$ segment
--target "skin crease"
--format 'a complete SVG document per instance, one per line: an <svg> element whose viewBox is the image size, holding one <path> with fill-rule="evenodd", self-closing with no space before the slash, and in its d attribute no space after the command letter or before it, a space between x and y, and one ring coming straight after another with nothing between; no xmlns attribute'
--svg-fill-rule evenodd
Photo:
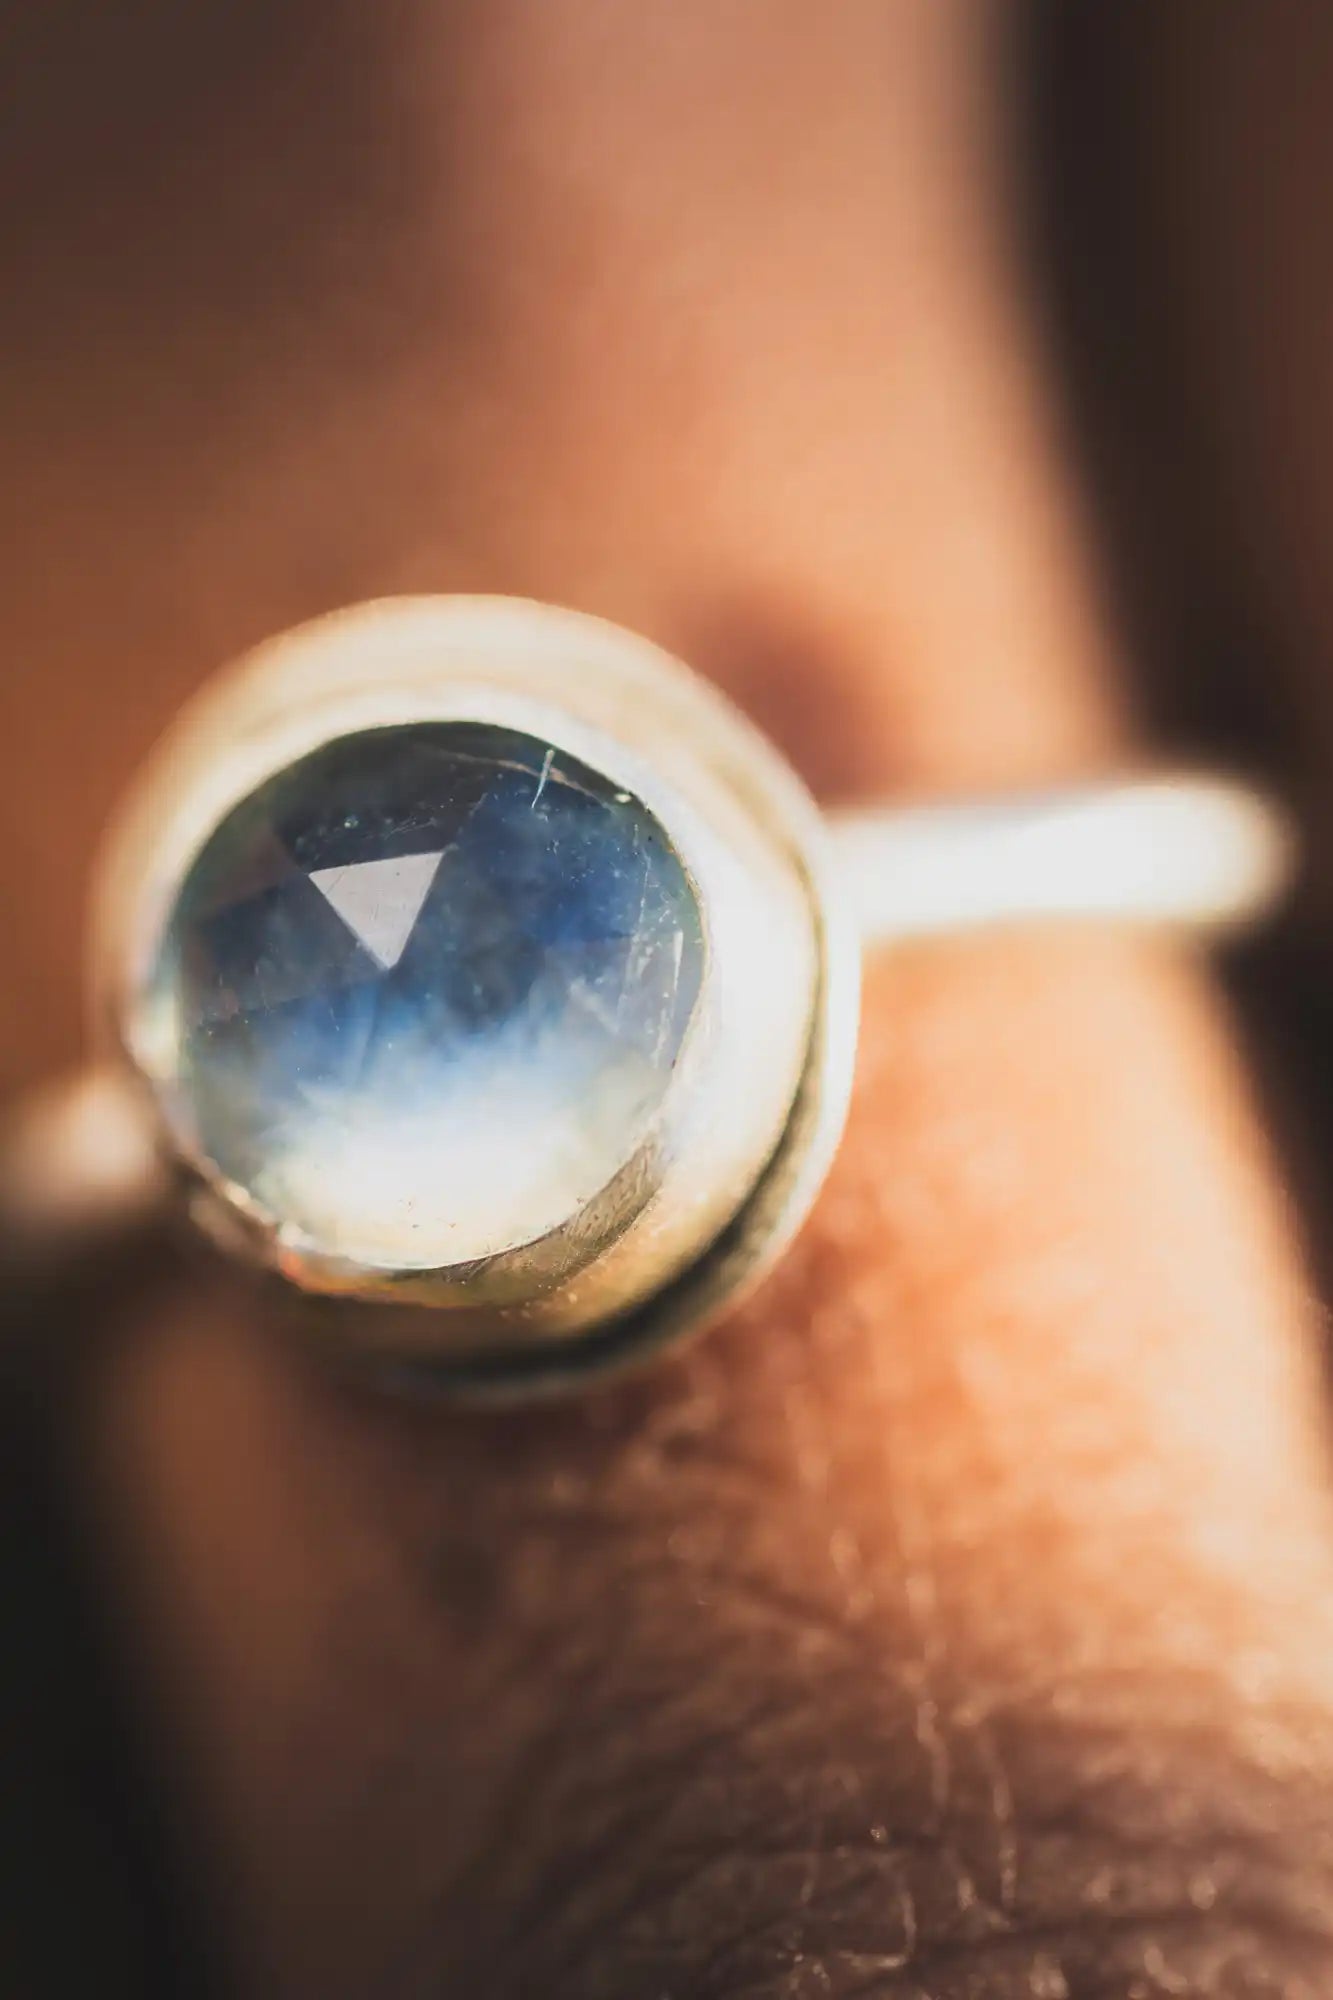
<svg viewBox="0 0 1333 2000"><path fill-rule="evenodd" d="M1333 1982L1329 1541L1310 1307L1279 1191L1205 982L1173 952L1088 931L934 945L871 966L854 1119L826 1196L784 1267L731 1322L647 1376L558 1408L504 1415L417 1408L341 1383L269 1338L239 1281L183 1281L117 1330L70 1410L89 1509L243 1992L285 1995L661 1996L1323 1994ZM75 874L97 819L146 735L209 666L258 636L335 603L392 589L514 589L619 617L695 658L749 705L826 797L1059 776L1114 759L1129 738L1015 250L991 13L963 4L846 5L816 27L803 6L503 5L335 11L315 46L297 9L244 25L234 73L215 74L208 8L179 49L172 178L91 123L39 177L64 253L9 251L27 278L6 388L23 503L4 535L7 730L25 747L4 807L58 837L3 844L9 895L45 919L23 931L10 1034L27 1070L68 1048ZM79 196L100 145L111 166L96 215ZM133 217L124 266L96 245Z"/></svg>

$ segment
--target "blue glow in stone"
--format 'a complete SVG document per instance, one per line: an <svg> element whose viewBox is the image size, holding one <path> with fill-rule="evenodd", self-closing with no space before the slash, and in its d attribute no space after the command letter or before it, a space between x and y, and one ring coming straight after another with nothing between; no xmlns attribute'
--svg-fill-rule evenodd
<svg viewBox="0 0 1333 2000"><path fill-rule="evenodd" d="M632 1159L652 1132L698 998L704 953L697 901L680 859L646 806L576 759L525 732L472 722L432 722L370 730L332 742L281 772L228 813L192 865L161 947L153 988L172 1019L177 1061L171 1112L197 1152L312 1248L390 1269L431 1269L520 1247L567 1223Z"/></svg>

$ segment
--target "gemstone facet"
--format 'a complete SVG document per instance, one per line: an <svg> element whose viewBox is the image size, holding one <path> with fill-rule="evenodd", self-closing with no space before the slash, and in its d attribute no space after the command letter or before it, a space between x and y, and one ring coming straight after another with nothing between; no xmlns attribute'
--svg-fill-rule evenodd
<svg viewBox="0 0 1333 2000"><path fill-rule="evenodd" d="M192 1150L305 1248L391 1271L443 1269L530 1245L573 1221L649 1143L698 1003L705 958L700 910L686 869L660 823L638 798L552 743L499 724L455 720L380 727L337 739L284 769L227 813L194 860L163 937L152 977L152 1005L169 1020L174 1075L166 1094L169 1116Z"/></svg>

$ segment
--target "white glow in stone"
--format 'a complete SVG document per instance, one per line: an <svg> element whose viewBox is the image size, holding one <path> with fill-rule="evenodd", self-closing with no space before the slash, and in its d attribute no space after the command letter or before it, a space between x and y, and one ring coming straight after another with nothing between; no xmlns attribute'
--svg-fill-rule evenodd
<svg viewBox="0 0 1333 2000"><path fill-rule="evenodd" d="M625 1053L608 1063L601 1039L572 1042L568 1031L554 1028L535 1041L521 1028L492 1042L485 1061L443 1076L426 1070L427 1084L416 1103L406 1102L381 1064L371 1063L355 1093L336 1088L310 1092L298 1117L272 1134L272 1155L254 1183L254 1193L275 1213L300 1217L301 1232L361 1262L405 1269L492 1256L534 1241L560 1226L600 1191L624 1162L625 1134L640 1129L659 1091L659 1073L650 1061Z"/></svg>

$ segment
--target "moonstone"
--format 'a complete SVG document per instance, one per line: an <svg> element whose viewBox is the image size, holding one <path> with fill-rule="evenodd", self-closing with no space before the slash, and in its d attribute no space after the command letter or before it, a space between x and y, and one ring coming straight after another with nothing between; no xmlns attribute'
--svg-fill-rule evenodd
<svg viewBox="0 0 1333 2000"><path fill-rule="evenodd" d="M162 942L153 985L176 1051L168 1109L191 1147L304 1247L390 1271L441 1268L530 1244L571 1221L645 1146L664 1101L698 1000L704 955L699 907L681 859L643 802L549 742L512 729L467 721L378 728L335 740L279 773L227 814L194 860Z"/></svg>

